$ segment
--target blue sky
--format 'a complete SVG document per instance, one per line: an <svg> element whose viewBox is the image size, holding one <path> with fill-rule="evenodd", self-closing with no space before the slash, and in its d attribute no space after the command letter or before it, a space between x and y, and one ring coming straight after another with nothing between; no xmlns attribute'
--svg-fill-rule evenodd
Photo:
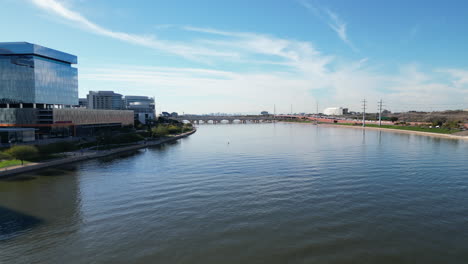
<svg viewBox="0 0 468 264"><path fill-rule="evenodd" d="M275 104L278 112L289 112L292 103L294 112L315 112L317 101L320 109L340 105L359 111L362 98L368 99L370 111L376 109L377 101L382 98L387 108L393 111L455 109L468 108L468 15L468 1L377 1L253 0L220 1L210 0L186 1L66 0L3 0L0 12L0 41L27 41L78 55L80 96L84 96L89 90L111 90L130 95L147 95L156 97L158 110L191 113L227 112L254 113L264 110L272 111Z"/></svg>

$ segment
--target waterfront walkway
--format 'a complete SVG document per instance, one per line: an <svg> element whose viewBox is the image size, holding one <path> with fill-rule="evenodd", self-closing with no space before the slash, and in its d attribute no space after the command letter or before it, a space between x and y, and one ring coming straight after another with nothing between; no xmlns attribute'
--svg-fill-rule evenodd
<svg viewBox="0 0 468 264"><path fill-rule="evenodd" d="M12 176L19 174L38 170L82 161L92 159L98 158L129 152L148 147L160 145L165 143L172 142L177 140L188 136L196 132L196 130L192 130L192 131L184 133L171 137L164 138L159 140L143 141L135 145L107 150L95 151L79 151L71 152L67 153L67 157L44 162L36 163L30 163L20 166L15 166L3 168L0 172L0 178L4 178Z"/></svg>

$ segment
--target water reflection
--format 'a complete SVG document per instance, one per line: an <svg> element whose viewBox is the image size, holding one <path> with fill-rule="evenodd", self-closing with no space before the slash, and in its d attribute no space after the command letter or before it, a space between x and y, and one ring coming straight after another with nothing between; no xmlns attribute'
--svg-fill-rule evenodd
<svg viewBox="0 0 468 264"><path fill-rule="evenodd" d="M29 215L13 210L0 206L0 244L4 240L11 239L19 235L24 232L37 226L43 222L42 220L36 217Z"/></svg>
<svg viewBox="0 0 468 264"><path fill-rule="evenodd" d="M26 174L0 181L0 240L5 240L0 245L3 250L16 250L18 244L33 245L37 243L47 243L53 241L57 235L64 232L70 235L78 229L78 225L81 221L81 201L80 192L76 175L79 165L68 165L60 168L43 170L33 173ZM0 262L5 263L29 263L36 262L25 257L22 261L20 256L10 259L2 254L2 250L0 250ZM53 229L49 228L53 225Z"/></svg>

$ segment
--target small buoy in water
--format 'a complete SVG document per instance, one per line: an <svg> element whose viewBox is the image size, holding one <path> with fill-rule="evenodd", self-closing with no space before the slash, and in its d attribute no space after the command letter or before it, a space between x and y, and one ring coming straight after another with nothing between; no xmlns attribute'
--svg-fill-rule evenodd
<svg viewBox="0 0 468 264"><path fill-rule="evenodd" d="M230 144L229 140L227 144Z"/></svg>

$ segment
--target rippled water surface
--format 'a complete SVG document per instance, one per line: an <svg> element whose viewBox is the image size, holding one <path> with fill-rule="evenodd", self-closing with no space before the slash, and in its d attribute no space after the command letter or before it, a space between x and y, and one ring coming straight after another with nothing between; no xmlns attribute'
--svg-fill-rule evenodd
<svg viewBox="0 0 468 264"><path fill-rule="evenodd" d="M407 134L296 124L278 124L201 125L197 133L176 143L141 151L122 157L91 161L0 182L0 263L468 263L468 142L419 136Z"/></svg>

